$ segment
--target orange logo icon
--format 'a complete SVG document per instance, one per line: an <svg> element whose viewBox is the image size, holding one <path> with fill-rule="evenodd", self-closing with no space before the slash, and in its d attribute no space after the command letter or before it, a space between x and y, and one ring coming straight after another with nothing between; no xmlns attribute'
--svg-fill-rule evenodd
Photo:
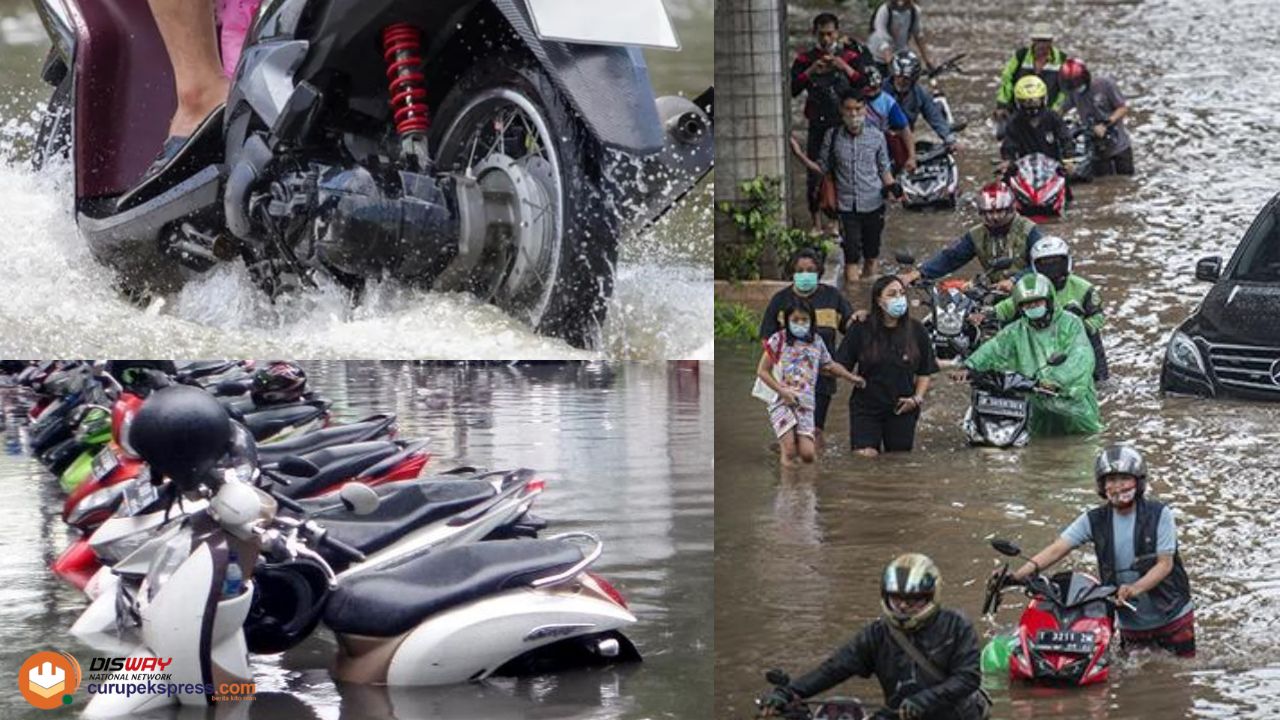
<svg viewBox="0 0 1280 720"><path fill-rule="evenodd" d="M24 698L33 706L40 709L54 709L71 703L73 694L81 681L81 669L76 659L68 653L50 651L43 651L30 656L19 669L18 686Z"/></svg>

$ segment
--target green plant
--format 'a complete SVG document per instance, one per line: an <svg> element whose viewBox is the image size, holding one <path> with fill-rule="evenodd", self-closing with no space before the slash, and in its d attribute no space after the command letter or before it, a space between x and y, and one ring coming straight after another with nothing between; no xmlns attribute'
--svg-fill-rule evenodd
<svg viewBox="0 0 1280 720"><path fill-rule="evenodd" d="M714 334L717 339L737 340L750 342L755 340L759 322L759 316L748 307L741 304L721 301L717 299L714 303Z"/></svg>
<svg viewBox="0 0 1280 720"><path fill-rule="evenodd" d="M801 248L816 247L826 254L829 242L820 233L787 226L781 220L783 204L780 178L761 176L739 183L739 190L743 198L740 202L722 202L718 207L719 211L729 217L745 238L741 243L723 245L718 263L725 278L733 281L756 280L761 278L761 262L767 253L771 253L775 259L785 261Z"/></svg>

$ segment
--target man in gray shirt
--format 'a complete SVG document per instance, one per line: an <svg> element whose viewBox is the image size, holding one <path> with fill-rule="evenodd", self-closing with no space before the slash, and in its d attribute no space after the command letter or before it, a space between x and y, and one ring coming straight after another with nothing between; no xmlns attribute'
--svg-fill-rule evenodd
<svg viewBox="0 0 1280 720"><path fill-rule="evenodd" d="M1080 515L1053 543L1012 574L1018 581L1048 568L1081 544L1093 543L1103 584L1118 586L1117 600L1130 602L1135 609L1118 608L1119 629L1123 646L1155 646L1185 657L1195 656L1194 611L1189 582L1179 554L1172 510L1145 496L1147 463L1136 449L1126 445L1112 445L1102 451L1095 462L1095 477L1098 493L1107 503Z"/></svg>
<svg viewBox="0 0 1280 720"><path fill-rule="evenodd" d="M893 50L890 54L910 50L909 41L914 40L926 70L932 66L923 36L923 20L917 0L887 0L875 10L872 17L871 32L881 36L891 38ZM878 58L888 62L887 58Z"/></svg>
<svg viewBox="0 0 1280 720"><path fill-rule="evenodd" d="M1065 117L1066 112L1074 108L1083 124L1091 129L1098 147L1098 160L1095 175L1134 175L1134 166L1131 140L1123 121L1129 110L1127 102L1112 78L1101 76L1093 79L1084 62L1076 58L1069 58L1063 64L1059 74L1060 81L1067 95L1060 114Z"/></svg>
<svg viewBox="0 0 1280 720"><path fill-rule="evenodd" d="M837 209L840 219L846 281L850 283L858 279L857 264L862 261L861 278L871 278L876 272L885 215L884 197L891 195L901 199L902 189L892 176L890 159L884 134L866 121L866 106L860 90L856 88L844 93L841 102L842 125L828 130L823 140L818 158L808 158L800 149L797 140L792 140L793 151L814 172L833 175L836 189Z"/></svg>

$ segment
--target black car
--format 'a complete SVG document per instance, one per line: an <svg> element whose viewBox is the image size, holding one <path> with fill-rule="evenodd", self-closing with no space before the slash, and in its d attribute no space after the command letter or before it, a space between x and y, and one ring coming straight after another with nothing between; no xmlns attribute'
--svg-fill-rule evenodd
<svg viewBox="0 0 1280 720"><path fill-rule="evenodd" d="M1174 331L1166 351L1161 380L1162 389L1169 392L1213 396L1229 396L1249 399L1280 400L1280 194L1262 209L1224 269L1218 255L1198 260L1195 273L1197 279L1215 283L1195 312Z"/></svg>

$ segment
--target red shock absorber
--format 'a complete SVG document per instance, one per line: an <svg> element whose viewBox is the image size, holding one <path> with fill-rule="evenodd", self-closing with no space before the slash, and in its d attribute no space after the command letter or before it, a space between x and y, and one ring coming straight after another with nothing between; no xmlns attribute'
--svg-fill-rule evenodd
<svg viewBox="0 0 1280 720"><path fill-rule="evenodd" d="M421 69L421 35L418 29L406 23L396 23L385 28L382 33L384 60L387 65L386 75L389 82L390 104L394 111L394 119L397 131L404 138L414 135L424 136L430 125L426 100L425 76Z"/></svg>

